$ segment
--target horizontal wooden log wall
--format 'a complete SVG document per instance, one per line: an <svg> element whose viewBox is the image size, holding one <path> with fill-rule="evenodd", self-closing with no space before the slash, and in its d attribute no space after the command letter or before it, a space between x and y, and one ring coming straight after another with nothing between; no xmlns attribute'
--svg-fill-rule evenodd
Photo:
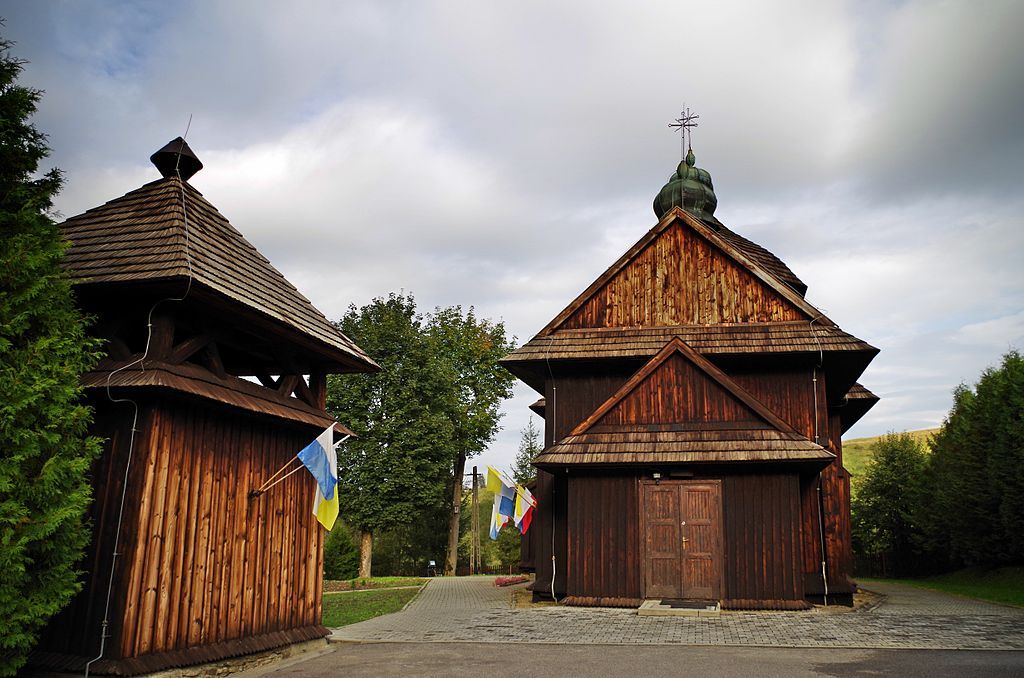
<svg viewBox="0 0 1024 678"><path fill-rule="evenodd" d="M296 473L259 498L251 501L247 495L307 444L316 431L290 429L274 421L174 400L159 402L148 419L150 445L136 461L144 470L139 484L132 488L132 501L140 505L134 543L126 543L123 622L120 641L123 656L128 657L216 643L247 636L319 624L321 609L322 531L311 514L312 480L306 473Z"/></svg>
<svg viewBox="0 0 1024 678"><path fill-rule="evenodd" d="M566 593L570 602L591 605L638 605L641 601L640 578L639 507L637 478L632 475L570 475L568 479L568 541Z"/></svg>
<svg viewBox="0 0 1024 678"><path fill-rule="evenodd" d="M723 474L723 528L725 548L723 607L731 609L798 609L804 607L804 584L801 569L801 512L798 475L776 473L772 474Z"/></svg>
<svg viewBox="0 0 1024 678"><path fill-rule="evenodd" d="M805 316L789 302L688 227L676 224L662 233L565 320L562 328L652 326L780 321L801 319Z"/></svg>

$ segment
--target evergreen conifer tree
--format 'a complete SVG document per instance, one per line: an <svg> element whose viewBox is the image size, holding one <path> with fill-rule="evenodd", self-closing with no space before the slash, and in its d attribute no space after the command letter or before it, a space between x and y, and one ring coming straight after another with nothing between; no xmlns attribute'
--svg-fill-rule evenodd
<svg viewBox="0 0 1024 678"><path fill-rule="evenodd" d="M86 336L84 319L74 304L70 282L59 266L66 246L48 212L63 179L57 169L37 177L39 163L48 153L45 136L29 122L42 93L16 84L24 63L10 55L11 42L0 38L0 675L13 675L22 666L44 623L70 601L80 587L76 566L91 535L85 516L92 497L87 472L100 450L99 441L85 435L92 413L81 401L80 376L96 362L98 344Z"/></svg>

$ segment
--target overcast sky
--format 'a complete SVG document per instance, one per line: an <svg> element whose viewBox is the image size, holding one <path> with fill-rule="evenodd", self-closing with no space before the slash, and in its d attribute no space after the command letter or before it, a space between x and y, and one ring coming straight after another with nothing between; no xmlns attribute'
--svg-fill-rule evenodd
<svg viewBox="0 0 1024 678"><path fill-rule="evenodd" d="M679 160L679 141L666 126L685 103L701 117L692 142L699 164L713 175L722 222L777 254L809 285L808 298L843 328L883 350L860 380L883 399L846 437L937 426L950 406L953 387L975 379L1011 347L1024 347L1024 193L1024 2L557 2L386 2L168 2L0 1L16 56L30 60L21 83L46 90L36 121L68 179L56 207L69 217L158 177L147 156L191 125L187 141L207 166L191 182L330 319L389 291L412 291L422 308L460 304L504 323L523 344L656 222L650 203ZM505 429L480 463L509 464L536 394L521 384L506 406Z"/></svg>

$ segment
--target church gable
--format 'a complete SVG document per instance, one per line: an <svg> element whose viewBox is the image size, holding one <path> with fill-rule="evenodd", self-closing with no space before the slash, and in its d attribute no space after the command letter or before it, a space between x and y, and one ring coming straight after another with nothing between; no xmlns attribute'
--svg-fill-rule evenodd
<svg viewBox="0 0 1024 678"><path fill-rule="evenodd" d="M775 322L807 319L806 309L794 302L768 282L770 275L758 273L750 262L742 260L729 251L729 245L717 239L709 229L707 234L701 233L683 217L670 217L668 223L664 222L629 252L558 318L549 326L548 330L605 327L642 327L732 323Z"/></svg>
<svg viewBox="0 0 1024 678"><path fill-rule="evenodd" d="M769 428L768 424L750 408L678 353L674 352L630 392L595 423L592 432L606 426L616 427L633 424L658 425L727 423L734 424L742 423L744 428Z"/></svg>
<svg viewBox="0 0 1024 678"><path fill-rule="evenodd" d="M571 435L619 430L640 426L647 430L670 430L767 429L781 431L787 434L796 434L791 427L712 364L676 337L615 394L574 430Z"/></svg>

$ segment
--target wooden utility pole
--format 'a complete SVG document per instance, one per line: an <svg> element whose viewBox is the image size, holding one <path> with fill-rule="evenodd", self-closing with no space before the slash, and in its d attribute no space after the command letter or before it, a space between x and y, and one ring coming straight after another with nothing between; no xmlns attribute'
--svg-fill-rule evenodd
<svg viewBox="0 0 1024 678"><path fill-rule="evenodd" d="M478 478L477 465L472 468L473 477L472 482L472 542L471 571L475 574L480 574L481 556L480 531L479 510L478 485L479 485Z"/></svg>

